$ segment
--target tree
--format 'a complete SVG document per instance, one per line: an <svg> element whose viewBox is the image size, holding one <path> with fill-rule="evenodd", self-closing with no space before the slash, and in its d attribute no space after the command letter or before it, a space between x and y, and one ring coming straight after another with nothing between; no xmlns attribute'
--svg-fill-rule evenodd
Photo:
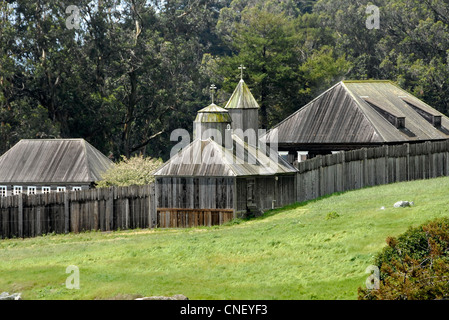
<svg viewBox="0 0 449 320"><path fill-rule="evenodd" d="M162 159L155 159L141 155L137 155L128 159L124 155L121 160L104 173L101 180L97 182L97 187L102 188L102 187L119 186L142 185L146 185L151 184L154 180L153 172L163 164Z"/></svg>
<svg viewBox="0 0 449 320"><path fill-rule="evenodd" d="M229 56L216 59L219 66L218 71L222 77L223 89L231 93L238 80L237 68L241 63L247 67L245 79L260 106L260 127L268 128L276 124L284 118L304 105L323 88L320 80L325 77L327 83L338 80L348 69L343 56L338 57L333 50L323 48L324 43L331 43L333 38L330 30L320 27L317 14L301 14L294 10L287 10L288 6L268 1L261 3L251 3L245 7L241 1L232 1L231 8L235 6L241 14L232 14L230 10L222 10L218 24L218 28L224 41L229 43L233 53ZM317 63L320 61L320 76L315 76L307 67Z"/></svg>
<svg viewBox="0 0 449 320"><path fill-rule="evenodd" d="M4 152L21 138L51 137L85 138L106 154L112 154L115 159L140 153L156 157L169 158L170 132L178 127L190 130L197 111L209 103L209 87L212 82L221 89L217 94L219 103L224 103L239 81L238 65L244 64L247 68L244 77L260 106L260 123L262 128L270 128L315 97L329 86L344 78L359 79L390 79L442 112L449 114L449 69L447 65L449 48L449 4L443 0L378 0L374 1L330 0L211 0L107 0L97 1L79 0L74 2L80 13L80 28L67 28L67 4L57 0L1 1L0 11L0 153ZM369 4L378 5L380 13L380 30L365 28L367 16L366 9Z"/></svg>
<svg viewBox="0 0 449 320"><path fill-rule="evenodd" d="M425 1L414 0L372 1L364 0L360 1L342 0L321 0L314 6L314 12L319 15L324 26L330 27L335 30L336 42L335 49L337 55L345 54L346 58L353 65L347 76L353 79L387 79L395 81L402 87L423 100L443 113L449 114L449 98L444 94L449 88L449 70L447 66L447 53L449 49L448 19L449 5L445 0ZM379 8L380 16L380 29L370 29L365 28L365 23L368 16L366 9L369 4L374 4Z"/></svg>
<svg viewBox="0 0 449 320"><path fill-rule="evenodd" d="M378 289L358 289L358 297L362 300L416 300L445 299L449 298L449 218L443 218L435 220L416 228L412 228L397 238L391 237L387 238L387 246L376 257L375 264L380 270L380 284Z"/></svg>
<svg viewBox="0 0 449 320"><path fill-rule="evenodd" d="M190 127L196 111L204 106L209 96L202 91L211 83L199 72L202 56L218 38L208 32L210 26L215 24L214 11L216 18L223 1L186 1L103 0L97 3L85 0L78 1L76 5L79 10L80 29L66 27L66 5L58 1L18 1L10 4L2 2L0 31L2 38L0 77L1 108L0 135L14 138L3 140L2 152L20 138L32 138L37 136L80 137L87 139L105 153L111 153L117 158L141 152L155 156L169 157L167 146L171 130L182 127ZM30 130L18 129L25 119L28 123L22 127ZM41 119L42 123L30 121L30 119Z"/></svg>

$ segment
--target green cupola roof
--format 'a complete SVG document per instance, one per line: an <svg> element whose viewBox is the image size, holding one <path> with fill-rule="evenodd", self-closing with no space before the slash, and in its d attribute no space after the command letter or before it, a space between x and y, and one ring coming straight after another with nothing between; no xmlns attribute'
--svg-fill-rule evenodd
<svg viewBox="0 0 449 320"><path fill-rule="evenodd" d="M225 107L225 109L259 109L259 105L250 91L243 79L241 79L228 102Z"/></svg>
<svg viewBox="0 0 449 320"><path fill-rule="evenodd" d="M218 106L214 104L211 104L211 105L198 111L197 118L196 116L195 122L212 123L216 122L223 123L231 123L232 119L227 110Z"/></svg>

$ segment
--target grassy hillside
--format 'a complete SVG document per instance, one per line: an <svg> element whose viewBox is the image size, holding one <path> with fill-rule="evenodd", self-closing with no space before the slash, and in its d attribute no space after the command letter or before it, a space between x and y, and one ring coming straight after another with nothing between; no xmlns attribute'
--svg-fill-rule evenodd
<svg viewBox="0 0 449 320"><path fill-rule="evenodd" d="M108 233L93 232L26 239L0 240L0 291L21 292L24 299L96 299L123 298L136 296L184 294L191 299L356 299L358 286L364 285L366 277L365 270L372 262L372 256L383 247L387 236L398 235L411 226L416 226L436 217L449 216L449 177L429 180L395 184L349 192L269 212L264 217L250 221L241 221L225 226L207 228L176 230L136 230ZM80 271L80 290L65 289L66 268L70 265L77 265ZM414 201L416 206L409 208L393 208L393 204L400 200Z"/></svg>

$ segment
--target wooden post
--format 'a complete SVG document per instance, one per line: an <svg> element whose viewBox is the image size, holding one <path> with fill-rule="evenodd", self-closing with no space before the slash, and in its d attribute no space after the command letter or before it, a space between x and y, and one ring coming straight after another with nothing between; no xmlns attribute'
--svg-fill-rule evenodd
<svg viewBox="0 0 449 320"><path fill-rule="evenodd" d="M342 166L342 176L341 180L342 186L342 190L340 191L345 192L346 190L346 164L345 157L346 151L344 151L341 154L342 161L341 159Z"/></svg>
<svg viewBox="0 0 449 320"><path fill-rule="evenodd" d="M39 206L36 211L36 235L40 235L42 234L41 229L41 207Z"/></svg>
<svg viewBox="0 0 449 320"><path fill-rule="evenodd" d="M106 221L105 225L106 231L111 231L112 229L113 221L113 217L114 193L114 188L112 187L109 188L108 197L106 203Z"/></svg>
<svg viewBox="0 0 449 320"><path fill-rule="evenodd" d="M18 197L18 236L22 238L23 238L23 206L24 194L19 194Z"/></svg>
<svg viewBox="0 0 449 320"><path fill-rule="evenodd" d="M362 188L367 186L369 185L368 180L368 173L367 156L367 148L363 148L363 181L360 187Z"/></svg>
<svg viewBox="0 0 449 320"><path fill-rule="evenodd" d="M69 233L70 231L70 209L69 198L69 194L68 192L64 192L64 217L65 229L65 233Z"/></svg>
<svg viewBox="0 0 449 320"><path fill-rule="evenodd" d="M323 164L323 157L324 156L320 155L318 157L318 180L318 197L324 196L325 192L325 182Z"/></svg>
<svg viewBox="0 0 449 320"><path fill-rule="evenodd" d="M125 203L125 229L129 229L129 199L127 198L124 199Z"/></svg>
<svg viewBox="0 0 449 320"><path fill-rule="evenodd" d="M100 229L99 218L99 200L98 198L94 201L93 212L93 230L98 230Z"/></svg>
<svg viewBox="0 0 449 320"><path fill-rule="evenodd" d="M407 180L405 181L410 181L410 144L408 143L404 144L406 145L407 151Z"/></svg>
<svg viewBox="0 0 449 320"><path fill-rule="evenodd" d="M154 225L153 226L154 228L158 228L160 225L160 224L161 218L160 220L161 215L162 214L158 213L158 206L160 206L163 204L158 203L159 199L159 192L160 184L158 184L157 179L155 179L154 186L154 204L152 205L154 212L154 217L155 219L153 221ZM162 179L159 181L163 181Z"/></svg>
<svg viewBox="0 0 449 320"><path fill-rule="evenodd" d="M432 143L429 141L427 141L426 144L427 149L428 165L428 178L432 178L433 177L432 172L432 152L431 154L432 148Z"/></svg>
<svg viewBox="0 0 449 320"><path fill-rule="evenodd" d="M389 163L388 165L389 159L389 146L387 145L384 146L385 150L385 184L388 184L390 179L389 178Z"/></svg>
<svg viewBox="0 0 449 320"><path fill-rule="evenodd" d="M299 173L296 173L294 176L294 189L295 187L294 194L294 202L297 202L298 201L298 197L299 191L298 192L299 187L298 182L299 181L298 176Z"/></svg>
<svg viewBox="0 0 449 320"><path fill-rule="evenodd" d="M233 219L236 219L237 217L237 204L238 206L237 199L237 179L238 178L234 177L233 190L233 208L234 210L233 215Z"/></svg>
<svg viewBox="0 0 449 320"><path fill-rule="evenodd" d="M278 207L280 205L281 201L281 197L279 195L279 177L277 176L274 177L275 182L274 187L274 193L275 207ZM253 188L257 190L255 186Z"/></svg>
<svg viewBox="0 0 449 320"><path fill-rule="evenodd" d="M153 195L153 187L154 183L148 186L148 199L147 197L148 204L148 228L151 229L153 225L153 221L151 219L152 215L152 211L151 204L152 203L151 198Z"/></svg>
<svg viewBox="0 0 449 320"><path fill-rule="evenodd" d="M150 211L149 226L149 228L156 228L157 226L157 211L156 207L157 203L156 204L157 199L156 190L156 182L150 186L150 194L148 198Z"/></svg>
<svg viewBox="0 0 449 320"><path fill-rule="evenodd" d="M446 140L446 171L445 173L446 177L449 176L449 140Z"/></svg>

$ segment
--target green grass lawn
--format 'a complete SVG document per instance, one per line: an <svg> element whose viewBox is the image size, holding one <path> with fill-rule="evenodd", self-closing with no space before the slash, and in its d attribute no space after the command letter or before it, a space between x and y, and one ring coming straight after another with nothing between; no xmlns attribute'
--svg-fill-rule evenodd
<svg viewBox="0 0 449 320"><path fill-rule="evenodd" d="M387 236L397 236L409 228L438 217L449 216L449 177L395 184L349 192L268 212L264 217L247 221L241 221L218 227L191 229L151 230L131 230L108 233L90 232L79 234L56 235L27 239L0 240L0 292L22 292L23 299L94 299L131 298L137 296L184 294L191 299L356 299L358 286L364 286L367 275L364 270L372 263L374 255L383 247ZM80 289L66 289L65 282L68 276L65 272L68 265L76 265L80 271ZM393 204L400 200L415 201L412 208L393 208Z"/></svg>

